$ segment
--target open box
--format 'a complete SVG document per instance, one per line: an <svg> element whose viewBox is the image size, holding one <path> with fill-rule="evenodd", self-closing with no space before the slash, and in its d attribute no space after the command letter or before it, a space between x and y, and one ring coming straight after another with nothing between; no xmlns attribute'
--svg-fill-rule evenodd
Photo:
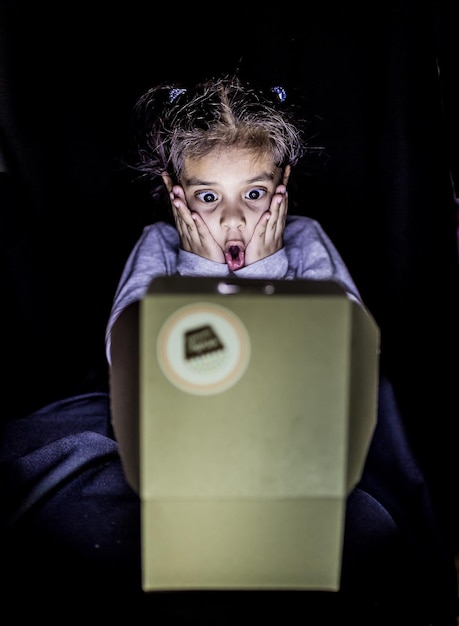
<svg viewBox="0 0 459 626"><path fill-rule="evenodd" d="M127 478L141 498L142 584L145 591L191 589L296 589L339 590L346 497L359 480L376 422L380 331L370 314L332 282L233 280L169 277L154 280L142 302L125 311L115 325L112 341L113 365L111 375L112 415Z"/></svg>

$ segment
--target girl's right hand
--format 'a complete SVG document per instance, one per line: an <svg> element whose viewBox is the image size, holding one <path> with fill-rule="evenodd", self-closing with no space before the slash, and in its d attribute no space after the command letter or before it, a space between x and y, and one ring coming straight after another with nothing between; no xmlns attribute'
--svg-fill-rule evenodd
<svg viewBox="0 0 459 626"><path fill-rule="evenodd" d="M182 187L176 184L170 193L170 197L172 206L172 211L176 227L180 237L181 243L181 247L186 251L191 252L215 262L226 263L224 252L212 236L204 221L198 213L190 211L186 202L185 195Z"/></svg>

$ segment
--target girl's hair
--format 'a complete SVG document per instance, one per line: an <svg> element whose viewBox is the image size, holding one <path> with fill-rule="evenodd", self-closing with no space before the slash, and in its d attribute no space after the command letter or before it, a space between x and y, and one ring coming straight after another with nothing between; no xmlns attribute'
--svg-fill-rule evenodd
<svg viewBox="0 0 459 626"><path fill-rule="evenodd" d="M167 84L161 84L148 90L136 103L133 113L135 150L136 154L132 167L153 184L153 195L157 195L163 185L161 175L167 172L175 182L180 178L186 157L199 158L218 148L236 147L271 154L274 162L280 167L290 164L295 165L304 153L306 147L303 137L302 123L297 115L295 106L281 87L262 89L243 81L238 76L227 76L203 81L191 87Z"/></svg>

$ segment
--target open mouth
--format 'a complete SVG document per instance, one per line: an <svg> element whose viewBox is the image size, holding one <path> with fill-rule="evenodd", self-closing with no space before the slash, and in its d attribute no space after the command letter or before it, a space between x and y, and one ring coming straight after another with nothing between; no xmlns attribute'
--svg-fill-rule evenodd
<svg viewBox="0 0 459 626"><path fill-rule="evenodd" d="M243 248L239 245L231 245L227 247L225 254L226 261L228 266L231 271L237 270L244 266L245 258L245 252Z"/></svg>

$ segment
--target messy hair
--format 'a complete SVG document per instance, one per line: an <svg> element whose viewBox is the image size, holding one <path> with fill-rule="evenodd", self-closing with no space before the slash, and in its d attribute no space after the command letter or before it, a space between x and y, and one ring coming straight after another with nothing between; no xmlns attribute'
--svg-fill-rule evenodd
<svg viewBox="0 0 459 626"><path fill-rule="evenodd" d="M133 168L152 183L154 196L156 189L162 186L161 176L166 172L174 181L178 181L183 170L185 158L200 158L219 148L234 147L271 155L274 163L281 168L288 164L295 165L301 157L306 148L303 136L303 128L295 109L288 101L287 93L281 88L264 89L255 87L235 75L201 82L191 87L163 84L151 88L139 98L133 110L134 136L136 151Z"/></svg>

